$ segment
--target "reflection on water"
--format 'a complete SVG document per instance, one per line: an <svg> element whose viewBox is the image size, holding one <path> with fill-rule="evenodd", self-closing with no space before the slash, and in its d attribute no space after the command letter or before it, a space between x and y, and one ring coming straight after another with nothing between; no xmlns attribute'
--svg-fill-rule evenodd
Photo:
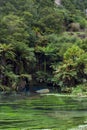
<svg viewBox="0 0 87 130"><path fill-rule="evenodd" d="M25 97L21 99L20 96L16 95L15 97L13 96L1 97L0 100L0 130L87 130L87 98L85 97L70 97L62 96L48 95L32 97Z"/></svg>

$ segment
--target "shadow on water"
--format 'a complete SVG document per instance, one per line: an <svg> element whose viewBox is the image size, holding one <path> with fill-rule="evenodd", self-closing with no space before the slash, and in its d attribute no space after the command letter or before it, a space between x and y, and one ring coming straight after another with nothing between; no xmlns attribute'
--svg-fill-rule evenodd
<svg viewBox="0 0 87 130"><path fill-rule="evenodd" d="M85 97L73 97L49 95L39 96L40 95L30 96L29 97L18 95L15 96L11 95L13 96L8 96L0 97L0 130L41 130L45 129L54 130L72 130L70 129L76 130L80 130L79 125L86 125L87 123L87 98ZM77 127L78 129L74 128ZM86 129L81 129L84 130Z"/></svg>

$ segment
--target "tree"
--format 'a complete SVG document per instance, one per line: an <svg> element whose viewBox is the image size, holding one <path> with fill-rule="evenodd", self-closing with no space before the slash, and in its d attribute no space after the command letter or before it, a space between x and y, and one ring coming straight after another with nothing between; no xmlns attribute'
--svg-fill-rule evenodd
<svg viewBox="0 0 87 130"><path fill-rule="evenodd" d="M54 82L62 87L65 86L67 87L74 86L79 83L83 82L84 79L86 79L85 74L86 65L87 59L87 54L85 54L85 52L76 45L73 45L72 47L67 50L64 54L64 60L62 64L57 67L55 73L54 78Z"/></svg>
<svg viewBox="0 0 87 130"><path fill-rule="evenodd" d="M0 75L1 83L5 85L8 84L7 81L6 72L7 70L11 70L12 65L8 63L10 63L10 62L15 60L15 58L14 47L10 44L6 45L8 44L0 44L0 63L1 61L0 68Z"/></svg>
<svg viewBox="0 0 87 130"><path fill-rule="evenodd" d="M24 18L21 18L15 15L11 14L8 15L3 17L0 23L0 29L1 27L0 36L0 42L3 43L14 43L19 41L20 42L24 42L22 41L27 42L28 42L27 39L29 36L29 35L26 30L26 25L23 19Z"/></svg>
<svg viewBox="0 0 87 130"><path fill-rule="evenodd" d="M19 42L20 43L15 44L17 43L14 44L16 56L15 69L15 73L19 74L27 72L30 72L31 65L33 69L33 64L31 64L35 62L34 48L33 50L33 48L29 48L27 44Z"/></svg>

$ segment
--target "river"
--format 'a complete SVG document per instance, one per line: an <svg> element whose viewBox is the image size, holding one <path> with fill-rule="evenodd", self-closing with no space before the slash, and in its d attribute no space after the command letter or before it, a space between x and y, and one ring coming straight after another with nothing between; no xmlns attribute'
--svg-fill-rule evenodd
<svg viewBox="0 0 87 130"><path fill-rule="evenodd" d="M0 130L87 130L87 97L62 96L52 95L47 95L28 97L21 97L17 95L15 96L6 96L0 97Z"/></svg>

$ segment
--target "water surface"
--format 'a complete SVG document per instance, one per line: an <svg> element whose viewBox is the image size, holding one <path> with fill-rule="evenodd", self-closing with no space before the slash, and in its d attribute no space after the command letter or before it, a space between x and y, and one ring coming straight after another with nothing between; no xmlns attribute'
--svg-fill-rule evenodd
<svg viewBox="0 0 87 130"><path fill-rule="evenodd" d="M87 98L85 97L69 97L65 96L47 95L43 95L45 96L41 96L27 97L21 98L18 96L5 96L2 98L0 98L0 130L47 130L45 129L50 130L87 130L87 126L86 128L87 122Z"/></svg>

